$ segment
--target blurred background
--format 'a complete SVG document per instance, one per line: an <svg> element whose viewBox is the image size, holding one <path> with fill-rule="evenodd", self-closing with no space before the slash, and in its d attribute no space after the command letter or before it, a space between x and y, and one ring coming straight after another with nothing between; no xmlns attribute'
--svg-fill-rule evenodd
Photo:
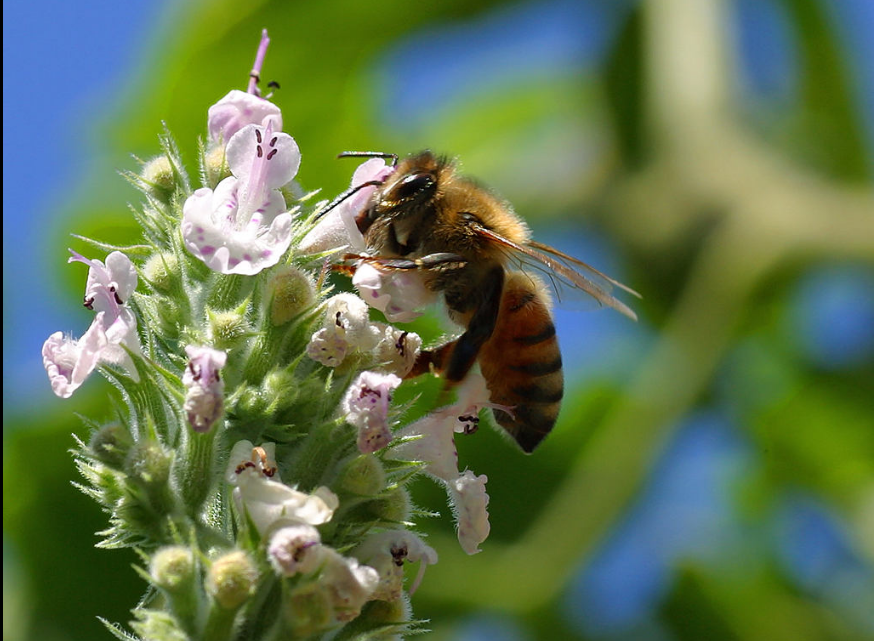
<svg viewBox="0 0 874 641"><path fill-rule="evenodd" d="M41 342L57 329L80 335L91 319L80 304L84 271L65 264L71 232L120 243L137 237L127 206L137 195L117 173L157 153L162 121L174 133L193 172L197 137L205 134L206 108L232 88L244 89L262 27L272 38L262 77L282 85L274 97L303 152L300 183L330 196L347 186L355 162L334 160L343 149L376 149L406 154L426 147L458 156L464 169L509 199L541 240L581 258L642 292L636 324L611 311L556 310L568 384L562 415L554 432L533 456L523 456L490 429L459 440L461 463L488 477L492 534L474 558L460 551L441 488L423 479L415 488L417 504L444 514L421 525L441 557L413 599L415 614L430 621L431 639L468 641L611 640L874 640L874 116L874 3L866 0L558 0L359 3L347 0L302 3L220 0L105 3L4 3L4 385L4 639L67 640L109 638L95 617L126 623L145 586L131 569L134 553L93 549L105 515L72 485L71 434L88 435L76 413L101 418L107 415L106 386L95 376L67 402L52 396L40 359Z"/></svg>

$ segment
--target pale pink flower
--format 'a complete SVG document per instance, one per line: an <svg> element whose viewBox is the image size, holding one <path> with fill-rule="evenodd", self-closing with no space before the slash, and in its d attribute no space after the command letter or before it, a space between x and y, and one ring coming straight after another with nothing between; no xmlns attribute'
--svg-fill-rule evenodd
<svg viewBox="0 0 874 641"><path fill-rule="evenodd" d="M392 437L388 422L389 406L393 390L400 385L401 379L393 374L384 374L376 372L366 371L358 375L348 389L342 403L342 411L347 422L359 429L358 438L358 447L363 454L372 453L381 449L389 443Z"/></svg>
<svg viewBox="0 0 874 641"><path fill-rule="evenodd" d="M227 356L225 352L206 347L187 345L185 351L189 358L182 381L187 390L183 408L187 415L189 425L197 432L208 432L222 414L224 397L224 383L219 373L226 363Z"/></svg>
<svg viewBox="0 0 874 641"><path fill-rule="evenodd" d="M267 127L248 125L237 132L228 142L226 155L232 176L221 181L214 191L208 188L198 189L183 205L182 233L186 248L214 271L228 274L254 275L278 262L290 244L292 218L279 188L289 183L298 171L301 156L296 141L286 133L274 132L269 123Z"/></svg>

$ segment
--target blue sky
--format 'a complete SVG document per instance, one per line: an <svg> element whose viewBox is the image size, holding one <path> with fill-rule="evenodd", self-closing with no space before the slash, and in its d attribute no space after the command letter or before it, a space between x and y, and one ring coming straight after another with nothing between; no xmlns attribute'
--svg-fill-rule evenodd
<svg viewBox="0 0 874 641"><path fill-rule="evenodd" d="M11 400L37 402L51 397L40 357L41 344L53 331L64 330L80 334L86 327L74 327L70 312L79 293L62 304L53 304L61 292L54 270L65 267L65 257L46 257L44 237L51 225L74 226L62 218L78 181L86 175L95 153L91 133L101 117L113 107L106 98L121 94L134 80L133 73L160 25L160 16L167 3L153 0L126 0L122 2L66 2L59 0L34 0L27 2L4 2L3 29L3 175L3 264L4 308L3 341L4 416Z"/></svg>

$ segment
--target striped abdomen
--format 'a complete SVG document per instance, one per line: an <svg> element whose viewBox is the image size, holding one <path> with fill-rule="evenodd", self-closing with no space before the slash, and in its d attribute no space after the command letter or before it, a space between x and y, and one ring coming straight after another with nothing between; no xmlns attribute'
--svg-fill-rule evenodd
<svg viewBox="0 0 874 641"><path fill-rule="evenodd" d="M512 414L501 410L492 410L496 420L515 439L525 452L532 452L553 427L557 419L563 394L562 360L547 297L542 284L527 274L509 271L506 276L497 323L489 340L482 346L478 360L489 390L491 402L513 407Z"/></svg>

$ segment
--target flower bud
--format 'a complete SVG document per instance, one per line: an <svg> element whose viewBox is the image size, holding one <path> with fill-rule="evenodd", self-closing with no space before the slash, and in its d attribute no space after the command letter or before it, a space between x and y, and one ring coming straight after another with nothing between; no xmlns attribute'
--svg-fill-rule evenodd
<svg viewBox="0 0 874 641"><path fill-rule="evenodd" d="M143 276L149 282L159 291L166 293L173 291L178 282L180 272L178 259L175 254L168 252L153 254L146 262L143 267Z"/></svg>
<svg viewBox="0 0 874 641"><path fill-rule="evenodd" d="M204 153L203 160L203 168L206 181L206 186L213 189L225 178L231 176L231 172L226 158L224 145L217 145Z"/></svg>
<svg viewBox="0 0 874 641"><path fill-rule="evenodd" d="M215 560L210 567L205 580L205 589L223 609L232 610L237 609L254 594L258 578L258 570L254 563L246 553L240 550L235 550Z"/></svg>
<svg viewBox="0 0 874 641"><path fill-rule="evenodd" d="M399 633L403 631L403 625L399 625L394 628L384 628L383 626L393 623L402 623L410 620L411 608L407 597L402 594L400 598L389 600L374 600L369 602L358 619L364 628L379 628L383 630L381 638L389 639L392 632Z"/></svg>
<svg viewBox="0 0 874 641"><path fill-rule="evenodd" d="M332 625L333 619L333 602L328 590L319 582L311 582L300 586L290 593L283 609L287 624L291 627L297 637L303 638L323 630Z"/></svg>
<svg viewBox="0 0 874 641"><path fill-rule="evenodd" d="M125 472L131 477L135 479L148 489L157 489L165 486L168 480L171 464L171 456L165 452L159 443L149 440L142 440L134 445L129 452L125 464Z"/></svg>
<svg viewBox="0 0 874 641"><path fill-rule="evenodd" d="M274 272L267 284L267 300L270 307L270 318L273 326L279 326L284 324L305 311L313 305L315 298L315 294L311 276L296 267L286 266L278 269Z"/></svg>
<svg viewBox="0 0 874 641"><path fill-rule="evenodd" d="M157 200L164 203L169 203L176 187L176 173L169 159L166 155L157 156L146 162L141 171L140 175L148 194Z"/></svg>
<svg viewBox="0 0 874 641"><path fill-rule="evenodd" d="M296 377L291 372L284 370L274 370L270 372L265 376L262 384L263 396L266 403L276 410L280 411L289 407L294 403L298 396L299 385Z"/></svg>
<svg viewBox="0 0 874 641"><path fill-rule="evenodd" d="M228 350L242 343L250 332L251 328L245 314L239 310L219 311L207 310L210 342L218 349Z"/></svg>
<svg viewBox="0 0 874 641"><path fill-rule="evenodd" d="M119 423L109 423L93 433L89 441L88 448L91 454L106 465L116 469L121 468L128 453L133 443L132 438L127 428Z"/></svg>
<svg viewBox="0 0 874 641"><path fill-rule="evenodd" d="M393 522L403 522L409 520L411 512L411 506L409 494L404 488L399 487L385 493L378 498L368 503L368 508L371 513L386 521Z"/></svg>
<svg viewBox="0 0 874 641"><path fill-rule="evenodd" d="M237 398L233 411L237 419L244 422L261 419L268 413L268 402L265 397L263 391L259 387L251 386L245 386L238 390L235 394Z"/></svg>
<svg viewBox="0 0 874 641"><path fill-rule="evenodd" d="M352 457L341 463L338 481L336 486L338 490L360 496L374 496L382 490L385 484L385 473L382 465L378 458L371 454L361 454Z"/></svg>
<svg viewBox="0 0 874 641"><path fill-rule="evenodd" d="M150 573L153 583L158 587L172 593L177 592L189 586L195 575L196 568L194 558L190 549L182 546L168 546L158 550L152 557L150 565Z"/></svg>

